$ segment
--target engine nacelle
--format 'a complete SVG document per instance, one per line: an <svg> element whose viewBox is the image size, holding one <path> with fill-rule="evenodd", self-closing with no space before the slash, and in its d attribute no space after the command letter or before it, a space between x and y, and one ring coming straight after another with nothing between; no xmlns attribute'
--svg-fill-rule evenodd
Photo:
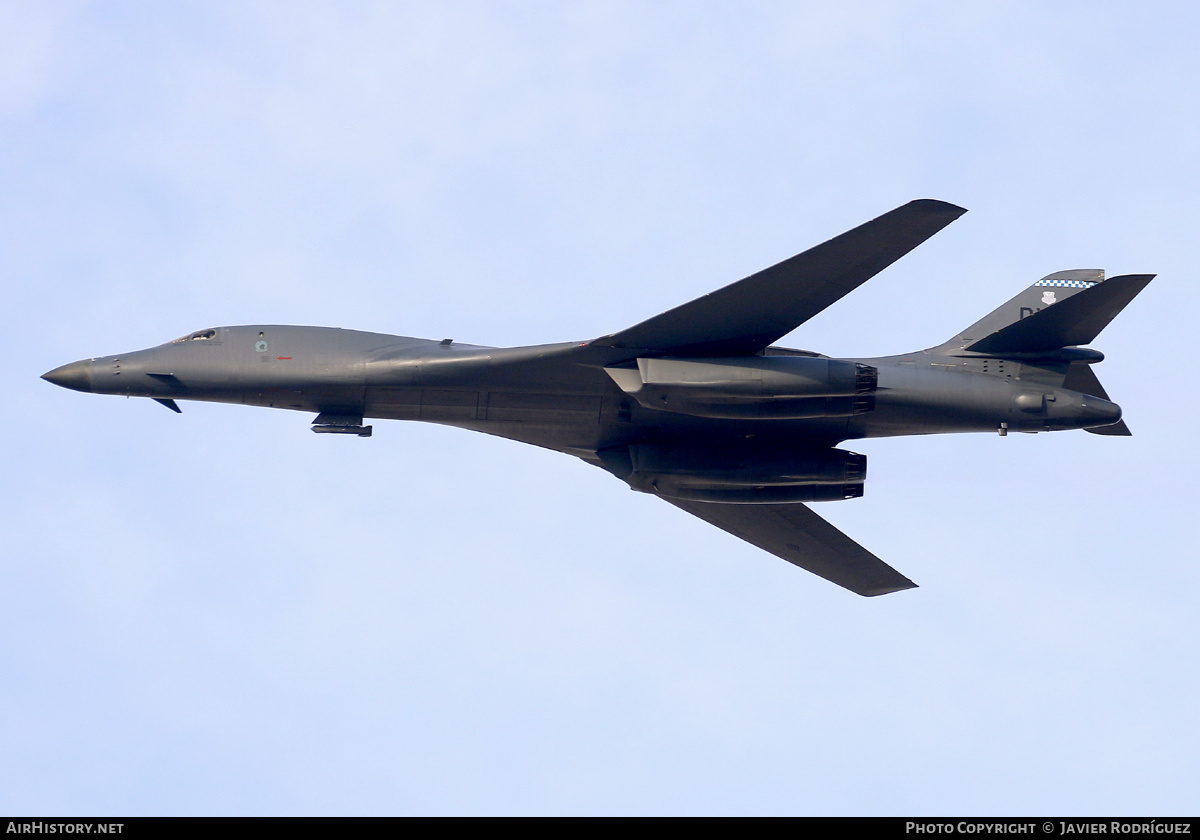
<svg viewBox="0 0 1200 840"><path fill-rule="evenodd" d="M861 496L866 473L866 456L838 449L811 449L747 443L733 445L705 447L658 444L636 445L600 453L607 467L636 490L672 498L732 504L761 504L841 500Z"/></svg>
<svg viewBox="0 0 1200 840"><path fill-rule="evenodd" d="M759 356L729 359L638 358L635 366L611 367L605 369L622 390L646 408L711 418L797 419L848 416L865 413L873 409L878 376L876 368L850 361L802 356Z"/></svg>

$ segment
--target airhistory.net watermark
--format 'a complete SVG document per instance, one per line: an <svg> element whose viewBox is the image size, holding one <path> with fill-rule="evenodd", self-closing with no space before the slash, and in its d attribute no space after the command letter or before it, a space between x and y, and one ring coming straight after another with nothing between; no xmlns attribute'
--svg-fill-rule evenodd
<svg viewBox="0 0 1200 840"><path fill-rule="evenodd" d="M125 823L114 823L87 821L79 822L50 822L35 820L28 821L8 821L5 830L5 834L121 834Z"/></svg>

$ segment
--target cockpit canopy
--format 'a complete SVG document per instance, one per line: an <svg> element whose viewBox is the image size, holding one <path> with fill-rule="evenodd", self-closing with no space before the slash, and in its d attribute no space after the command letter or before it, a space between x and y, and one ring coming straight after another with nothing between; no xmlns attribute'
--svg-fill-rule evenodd
<svg viewBox="0 0 1200 840"><path fill-rule="evenodd" d="M170 343L181 343L193 341L197 341L210 340L216 338L217 331L214 327L209 329L200 330L174 340Z"/></svg>

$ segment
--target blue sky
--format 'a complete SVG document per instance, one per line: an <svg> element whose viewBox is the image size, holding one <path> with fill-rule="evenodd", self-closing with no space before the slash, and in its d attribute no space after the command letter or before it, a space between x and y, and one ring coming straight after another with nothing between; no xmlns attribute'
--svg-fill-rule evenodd
<svg viewBox="0 0 1200 840"><path fill-rule="evenodd" d="M0 569L0 811L56 814L1194 814L1198 773L1195 477L1193 359L1200 97L1199 13L1187 3L1035 3L38 3L9 0L0 7L0 238L7 304ZM1096 370L1135 434L1126 440L1084 434L948 436L860 442L872 465L865 498L817 510L922 586L913 592L861 600L569 458L454 429L381 422L371 440L311 435L307 415L192 403L178 417L149 401L79 395L37 379L63 362L146 347L206 326L248 323L316 324L507 346L589 338L611 332L735 280L918 196L950 200L972 212L783 342L835 355L882 355L936 345L1048 272L1083 267L1160 275L1095 344L1109 356Z"/></svg>

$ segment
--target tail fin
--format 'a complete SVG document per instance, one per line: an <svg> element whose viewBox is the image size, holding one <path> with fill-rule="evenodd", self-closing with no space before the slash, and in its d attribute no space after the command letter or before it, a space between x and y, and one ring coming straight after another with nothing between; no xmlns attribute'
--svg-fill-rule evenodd
<svg viewBox="0 0 1200 840"><path fill-rule="evenodd" d="M946 350L966 350L995 354L1052 351L1063 347L1089 344L1118 313L1153 279L1154 275L1126 275L1105 279L1103 270L1073 270L1054 273L1043 278L939 348Z"/></svg>

